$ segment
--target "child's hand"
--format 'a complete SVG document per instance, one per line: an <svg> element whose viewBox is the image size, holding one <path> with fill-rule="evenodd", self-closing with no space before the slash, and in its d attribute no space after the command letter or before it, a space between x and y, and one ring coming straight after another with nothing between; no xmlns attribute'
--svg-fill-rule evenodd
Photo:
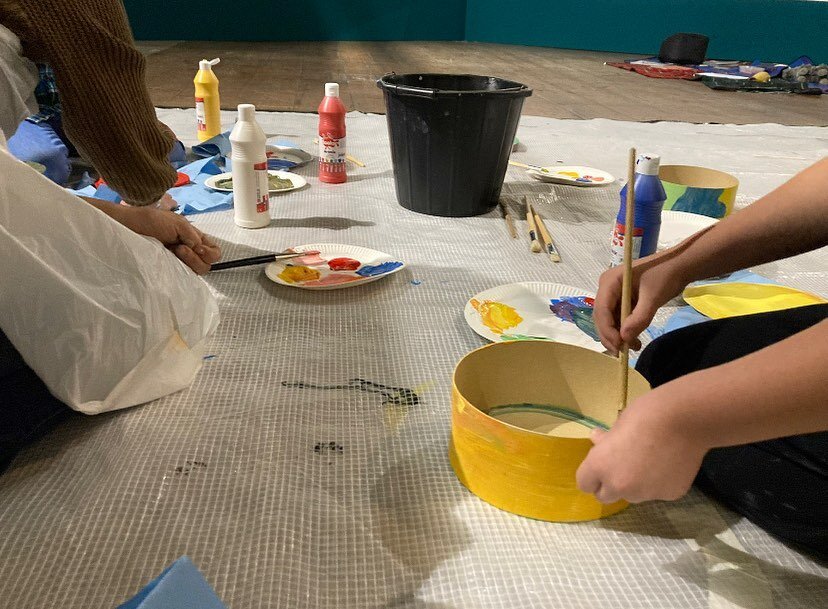
<svg viewBox="0 0 828 609"><path fill-rule="evenodd" d="M675 500L687 493L697 474L708 447L688 429L683 429L671 419L671 408L661 400L670 398L670 392L662 391L668 384L639 398L630 404L609 432L594 430L592 437L594 445L576 474L578 486L584 492L593 493L601 503L610 503L623 499L633 503L656 499Z"/></svg>

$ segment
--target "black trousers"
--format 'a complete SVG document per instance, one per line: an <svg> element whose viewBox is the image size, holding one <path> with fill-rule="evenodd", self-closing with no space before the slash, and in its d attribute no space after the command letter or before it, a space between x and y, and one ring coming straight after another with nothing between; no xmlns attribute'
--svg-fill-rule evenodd
<svg viewBox="0 0 828 609"><path fill-rule="evenodd" d="M828 559L828 431L711 450L706 456L695 482L697 487L777 537L823 559ZM680 329L659 337L643 351L636 368L656 387L689 373L725 363L785 339L828 318L828 305L815 305L782 311L712 321ZM828 361L823 381L828 383Z"/></svg>

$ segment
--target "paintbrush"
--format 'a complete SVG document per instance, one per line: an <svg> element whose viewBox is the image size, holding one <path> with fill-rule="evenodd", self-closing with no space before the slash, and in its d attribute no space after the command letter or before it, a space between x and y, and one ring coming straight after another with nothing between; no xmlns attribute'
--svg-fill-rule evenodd
<svg viewBox="0 0 828 609"><path fill-rule="evenodd" d="M240 259L232 260L216 263L211 266L211 270L221 270L268 263L277 260L284 260L299 257L317 255L321 252L313 250L301 252L287 251L279 253L275 253Z"/></svg>
<svg viewBox="0 0 828 609"><path fill-rule="evenodd" d="M517 239L517 232L515 227L514 220L510 212L501 199L498 204L501 211L503 217L506 223L508 232L513 239Z"/></svg>
<svg viewBox="0 0 828 609"><path fill-rule="evenodd" d="M636 151L634 147L629 151L628 172L624 237L621 309L619 331L631 312L631 292L633 241L635 198L635 173ZM623 341L619 356L621 369L621 390L619 404L619 413L626 408L628 397L629 369L629 345Z"/></svg>
<svg viewBox="0 0 828 609"><path fill-rule="evenodd" d="M537 226L551 260L556 263L561 262L561 258L557 249L547 229L543 220L535 210L530 206Z"/></svg>
<svg viewBox="0 0 828 609"><path fill-rule="evenodd" d="M548 169L544 167L531 164L528 164L516 161L510 160L508 165L510 165L522 168L536 171L544 173L552 173Z"/></svg>
<svg viewBox="0 0 828 609"><path fill-rule="evenodd" d="M526 215L529 232L530 243L530 248L533 253L538 253L542 251L542 248L537 238L537 229L532 211L525 195L523 200L526 210Z"/></svg>

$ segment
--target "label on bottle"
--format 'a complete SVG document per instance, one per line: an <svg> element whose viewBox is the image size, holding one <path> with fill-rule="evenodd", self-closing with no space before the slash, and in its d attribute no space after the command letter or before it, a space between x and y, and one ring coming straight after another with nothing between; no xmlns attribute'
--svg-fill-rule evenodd
<svg viewBox="0 0 828 609"><path fill-rule="evenodd" d="M344 170L344 164L346 160L346 137L337 138L328 134L324 135L320 135L319 142L319 154L320 162L327 163L341 163Z"/></svg>
<svg viewBox="0 0 828 609"><path fill-rule="evenodd" d="M256 173L256 213L266 213L269 209L269 187L268 180L267 161L253 165L253 168Z"/></svg>
<svg viewBox="0 0 828 609"><path fill-rule="evenodd" d="M206 121L206 117L204 99L200 97L195 97L195 107L197 123L197 131L207 131Z"/></svg>
<svg viewBox="0 0 828 609"><path fill-rule="evenodd" d="M623 264L624 256L625 225L617 222L613 231L611 243L611 266L617 266ZM633 232L632 255L633 260L639 259L643 240L644 229L640 227L634 227Z"/></svg>

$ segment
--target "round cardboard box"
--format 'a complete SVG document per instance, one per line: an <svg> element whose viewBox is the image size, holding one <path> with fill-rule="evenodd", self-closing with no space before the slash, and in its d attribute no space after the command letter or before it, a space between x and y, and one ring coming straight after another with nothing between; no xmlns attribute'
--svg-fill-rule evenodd
<svg viewBox="0 0 828 609"><path fill-rule="evenodd" d="M663 209L693 213L719 218L729 215L733 210L739 183L737 178L725 172L702 167L683 165L665 165L660 168L659 175L667 195Z"/></svg>

